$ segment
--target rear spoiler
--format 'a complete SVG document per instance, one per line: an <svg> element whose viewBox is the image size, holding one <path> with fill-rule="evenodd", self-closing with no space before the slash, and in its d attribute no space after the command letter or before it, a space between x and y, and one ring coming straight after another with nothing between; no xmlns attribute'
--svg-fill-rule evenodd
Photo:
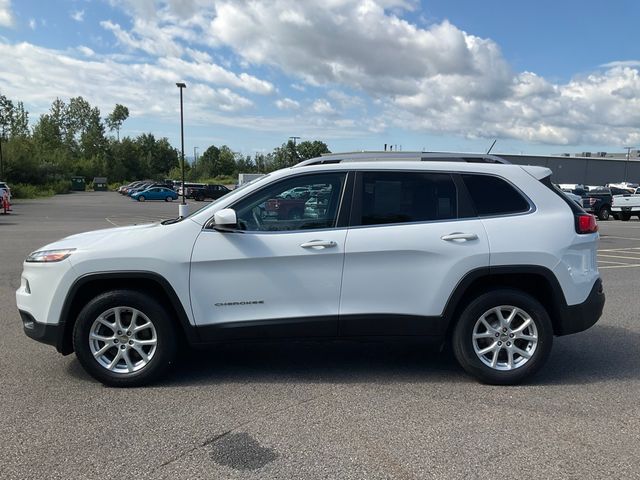
<svg viewBox="0 0 640 480"><path fill-rule="evenodd" d="M549 168L545 167L537 166L525 165L521 167L522 169L536 179L541 180L546 177L551 176L552 172Z"/></svg>

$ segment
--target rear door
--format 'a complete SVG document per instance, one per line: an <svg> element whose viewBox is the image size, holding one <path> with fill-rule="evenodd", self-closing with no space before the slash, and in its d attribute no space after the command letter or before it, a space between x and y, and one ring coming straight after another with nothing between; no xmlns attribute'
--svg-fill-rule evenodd
<svg viewBox="0 0 640 480"><path fill-rule="evenodd" d="M458 283L469 271L489 265L489 247L484 227L471 208L457 177L448 173L417 171L358 171L354 188L353 208L345 251L345 262L340 307L339 333L344 336L363 335L438 335L444 333L444 322L439 319L450 296Z"/></svg>

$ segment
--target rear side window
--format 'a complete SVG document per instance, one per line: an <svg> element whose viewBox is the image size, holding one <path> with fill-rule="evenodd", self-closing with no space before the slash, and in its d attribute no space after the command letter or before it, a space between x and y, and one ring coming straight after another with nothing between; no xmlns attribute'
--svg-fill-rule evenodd
<svg viewBox="0 0 640 480"><path fill-rule="evenodd" d="M457 194L455 185L450 174L414 172L361 172L360 203L361 207L360 218L355 218L355 223L361 225L373 225L395 223L403 223L442 220L457 218Z"/></svg>
<svg viewBox="0 0 640 480"><path fill-rule="evenodd" d="M525 212L529 210L530 206L528 202L514 187L504 180L495 176L487 175L463 174L462 177L479 216L485 216L511 214Z"/></svg>

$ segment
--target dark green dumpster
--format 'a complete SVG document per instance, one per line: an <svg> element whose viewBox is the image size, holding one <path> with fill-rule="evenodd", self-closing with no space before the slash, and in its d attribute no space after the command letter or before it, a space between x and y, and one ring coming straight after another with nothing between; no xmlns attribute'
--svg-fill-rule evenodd
<svg viewBox="0 0 640 480"><path fill-rule="evenodd" d="M93 187L94 191L107 191L108 189L107 178L105 177L95 177L93 180Z"/></svg>
<svg viewBox="0 0 640 480"><path fill-rule="evenodd" d="M81 176L74 176L72 177L71 178L71 190L74 191L85 191L86 187L85 182L85 178Z"/></svg>

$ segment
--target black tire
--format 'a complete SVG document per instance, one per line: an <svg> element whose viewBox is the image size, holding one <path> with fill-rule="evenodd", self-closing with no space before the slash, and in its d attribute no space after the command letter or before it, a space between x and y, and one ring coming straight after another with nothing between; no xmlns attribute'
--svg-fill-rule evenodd
<svg viewBox="0 0 640 480"><path fill-rule="evenodd" d="M604 221L609 220L611 213L610 208L605 206L606 207L601 208L599 211L597 216L599 220L603 220Z"/></svg>
<svg viewBox="0 0 640 480"><path fill-rule="evenodd" d="M137 201L144 202L146 200L145 196L142 195L137 198L139 200Z"/></svg>
<svg viewBox="0 0 640 480"><path fill-rule="evenodd" d="M204 201L204 196L198 196L197 198L196 196L196 201L200 201L198 202Z"/></svg>
<svg viewBox="0 0 640 480"><path fill-rule="evenodd" d="M173 201L173 197L171 196L167 196L165 199L166 202L171 202Z"/></svg>
<svg viewBox="0 0 640 480"><path fill-rule="evenodd" d="M162 305L147 294L131 290L116 290L103 293L92 299L81 311L74 326L73 333L73 344L76 355L83 368L94 378L106 385L114 387L135 387L148 384L156 380L166 372L175 358L177 347L177 337L174 324ZM156 344L152 356L150 346L147 352L151 357L145 365L139 367L138 371L119 373L112 371L98 361L91 350L90 334L98 317L108 318L105 313L116 307L135 309L142 313L152 324L155 329ZM123 345L122 341L110 348L101 358L110 355L115 356ZM127 354L130 360L137 359L138 364L144 363L142 358L134 352L134 346ZM147 320L140 316L137 325ZM121 313L123 320L126 324L126 313ZM141 334L132 333L133 339ZM130 332L123 332L124 337ZM113 337L118 337L114 332Z"/></svg>
<svg viewBox="0 0 640 480"><path fill-rule="evenodd" d="M504 289L490 291L479 296L466 307L454 328L452 342L453 352L460 365L469 373L483 383L499 385L509 385L519 383L533 375L546 361L550 353L553 341L553 330L550 318L544 307L532 296L517 290ZM473 334L476 324L485 313L498 306L512 306L522 310L532 319L537 331L537 344L531 357L527 359L519 355L519 360L525 359L521 365L509 370L500 370L484 363L474 349L474 343ZM515 341L509 339L508 334L504 334L504 338L495 339L484 339L489 344L502 340L504 346L499 349L498 358L507 356L507 341L516 345ZM523 343L518 343L518 347L523 347ZM519 342L527 342L515 339Z"/></svg>
<svg viewBox="0 0 640 480"><path fill-rule="evenodd" d="M621 221L629 221L631 217L631 216L629 213L620 213L618 214Z"/></svg>

